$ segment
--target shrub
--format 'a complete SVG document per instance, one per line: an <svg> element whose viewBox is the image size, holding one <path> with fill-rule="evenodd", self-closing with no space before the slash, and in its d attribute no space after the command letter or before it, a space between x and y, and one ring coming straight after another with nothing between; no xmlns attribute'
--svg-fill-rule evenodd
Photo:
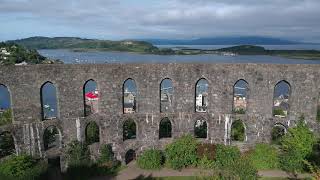
<svg viewBox="0 0 320 180"><path fill-rule="evenodd" d="M241 120L237 120L232 123L231 132L231 139L234 141L244 141L245 139L245 129L243 124Z"/></svg>
<svg viewBox="0 0 320 180"><path fill-rule="evenodd" d="M211 169L215 167L215 162L207 157L205 154L202 158L198 159L197 166L204 169Z"/></svg>
<svg viewBox="0 0 320 180"><path fill-rule="evenodd" d="M146 150L142 155L138 157L137 162L138 166L143 169L160 169L163 164L163 160L164 160L162 153L160 150L156 150L150 149L151 150Z"/></svg>
<svg viewBox="0 0 320 180"><path fill-rule="evenodd" d="M185 135L180 138L176 140L172 143L168 145L167 146L165 150L166 160L166 164L167 162L168 166L174 169L179 169L192 165L196 165L197 159L197 155L196 151L197 145L198 144L195 138L190 135Z"/></svg>
<svg viewBox="0 0 320 180"><path fill-rule="evenodd" d="M36 179L46 172L47 168L47 164L45 162L34 159L30 156L28 155L24 155L14 156L14 155L9 158L3 161L0 165L0 178L3 179L32 179Z"/></svg>
<svg viewBox="0 0 320 180"><path fill-rule="evenodd" d="M90 164L90 153L88 148L86 144L76 141L72 141L68 146L67 153L67 157L69 164L70 167L73 166L87 165Z"/></svg>
<svg viewBox="0 0 320 180"><path fill-rule="evenodd" d="M114 154L112 150L112 146L109 144L105 145L103 145L100 150L101 154L99 159L98 162L101 163L109 162L114 160Z"/></svg>
<svg viewBox="0 0 320 180"><path fill-rule="evenodd" d="M278 153L277 149L267 144L257 144L253 150L249 152L248 156L247 154L248 159L252 162L252 165L256 168L260 170L269 169L275 169L279 167L279 162Z"/></svg>
<svg viewBox="0 0 320 180"><path fill-rule="evenodd" d="M285 129L283 128L286 128L280 125L277 125L273 127L271 133L271 137L272 143L277 144L277 145L280 144L282 138L285 134Z"/></svg>
<svg viewBox="0 0 320 180"><path fill-rule="evenodd" d="M12 110L10 109L5 110L4 112L0 113L0 126L12 123Z"/></svg>
<svg viewBox="0 0 320 180"><path fill-rule="evenodd" d="M90 144L88 145L95 143L95 142L99 142L99 129L98 125L94 122L91 122L87 125L86 130L86 143Z"/></svg>
<svg viewBox="0 0 320 180"><path fill-rule="evenodd" d="M231 164L230 171L234 173L232 174L235 174L237 178L235 179L246 180L254 180L258 179L257 170L252 164L249 159L245 158L246 157L241 157L241 158L235 161Z"/></svg>
<svg viewBox="0 0 320 180"><path fill-rule="evenodd" d="M287 134L282 138L281 143L282 154L281 155L281 165L284 170L295 173L298 172L302 171L304 166L303 160L312 153L313 147L316 141L316 139L312 132L309 129L304 122L302 118L298 123L296 127L290 128L289 129Z"/></svg>
<svg viewBox="0 0 320 180"><path fill-rule="evenodd" d="M227 146L219 144L217 145L216 146L216 151L215 162L218 167L226 167L232 165L235 161L239 160L241 155L240 151L237 147L233 146Z"/></svg>
<svg viewBox="0 0 320 180"><path fill-rule="evenodd" d="M216 146L215 144L201 143L203 144L198 144L197 147L197 154L198 158L202 158L205 157L209 159L210 160L214 160L215 158Z"/></svg>

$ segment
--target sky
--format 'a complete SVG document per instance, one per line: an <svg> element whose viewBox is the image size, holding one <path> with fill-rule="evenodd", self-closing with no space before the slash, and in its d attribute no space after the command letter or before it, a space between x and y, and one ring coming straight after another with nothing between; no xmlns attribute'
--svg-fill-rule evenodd
<svg viewBox="0 0 320 180"><path fill-rule="evenodd" d="M50 37L63 36L116 40L125 39L159 38L164 39L191 39L203 37L248 36L262 36L309 42L320 42L320 0L215 0L103 0L0 0L0 41L24 38L34 36L46 36Z"/></svg>

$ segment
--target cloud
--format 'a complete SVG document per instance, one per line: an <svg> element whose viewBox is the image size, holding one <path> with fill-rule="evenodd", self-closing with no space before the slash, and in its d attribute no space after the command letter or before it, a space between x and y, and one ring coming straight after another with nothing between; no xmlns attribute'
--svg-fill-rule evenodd
<svg viewBox="0 0 320 180"><path fill-rule="evenodd" d="M320 0L243 0L239 1L227 0L174 0L158 1L142 0L138 1L130 0L67 0L0 0L0 23L8 26L0 30L0 38L20 37L16 35L19 30L23 31L22 35L42 35L53 36L59 34L62 36L77 36L93 38L119 39L126 38L188 38L214 36L243 35L254 35L279 37L299 40L320 42ZM47 32L39 32L36 25ZM16 28L20 25L26 26L21 30ZM3 33L7 37L1 37ZM4 30L13 32L2 32Z"/></svg>

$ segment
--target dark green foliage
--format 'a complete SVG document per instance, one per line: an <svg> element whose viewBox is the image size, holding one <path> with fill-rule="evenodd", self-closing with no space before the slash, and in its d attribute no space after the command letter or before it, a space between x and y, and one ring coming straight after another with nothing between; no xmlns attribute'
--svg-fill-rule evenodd
<svg viewBox="0 0 320 180"><path fill-rule="evenodd" d="M271 137L272 143L276 144L280 144L282 138L285 134L285 130L286 131L284 126L280 125L277 125L273 127L271 133Z"/></svg>
<svg viewBox="0 0 320 180"><path fill-rule="evenodd" d="M100 158L99 159L99 163L103 163L113 161L114 159L114 154L112 150L112 146L109 144L105 145L103 145L100 150L101 154Z"/></svg>
<svg viewBox="0 0 320 180"><path fill-rule="evenodd" d="M231 132L231 140L234 141L244 141L245 137L245 128L241 120L237 120L232 123Z"/></svg>
<svg viewBox="0 0 320 180"><path fill-rule="evenodd" d="M75 166L87 165L90 164L90 152L86 144L77 141L73 141L68 145L67 152L67 157L69 164L70 167Z"/></svg>
<svg viewBox="0 0 320 180"><path fill-rule="evenodd" d="M131 139L135 139L136 137L136 126L135 122L131 119L128 119L130 120L126 120L124 123L123 128L123 140Z"/></svg>
<svg viewBox="0 0 320 180"><path fill-rule="evenodd" d="M14 141L13 137L10 132L4 132L0 134L0 158L13 154L15 152L15 148Z"/></svg>
<svg viewBox="0 0 320 180"><path fill-rule="evenodd" d="M289 129L287 134L282 138L281 143L281 148L282 152L280 162L281 160L281 167L285 170L294 173L301 172L303 169L304 165L303 161L312 153L313 147L316 142L316 138L315 137L304 122L302 117L302 119L298 123L296 127L290 128Z"/></svg>
<svg viewBox="0 0 320 180"><path fill-rule="evenodd" d="M197 154L196 150L197 148L197 144L198 144L195 138L190 135L185 135L180 138L176 140L172 143L166 146L165 150L166 162L168 166L174 169L179 169L192 165L196 165L197 161Z"/></svg>
<svg viewBox="0 0 320 180"><path fill-rule="evenodd" d="M54 146L56 144L54 144L57 139L56 139L57 137L55 136L59 135L59 133L56 127L51 126L49 127L45 130L43 139L44 141L44 146L45 150L46 150Z"/></svg>
<svg viewBox="0 0 320 180"><path fill-rule="evenodd" d="M239 109L235 109L234 112L234 113L239 114L245 114L246 110L242 108L237 108Z"/></svg>
<svg viewBox="0 0 320 180"><path fill-rule="evenodd" d="M235 162L239 160L241 155L240 152L240 151L237 147L233 146L226 146L221 144L217 144L219 145L216 145L216 151L215 162L217 166L223 168L221 167L226 167L231 165Z"/></svg>
<svg viewBox="0 0 320 180"><path fill-rule="evenodd" d="M23 155L15 156L14 155L0 163L0 179L18 179L25 180L38 179L42 176L41 175L45 173L47 169L47 164L44 162L33 159L32 157L27 155Z"/></svg>
<svg viewBox="0 0 320 180"><path fill-rule="evenodd" d="M257 170L247 158L241 157L240 159L234 162L231 166L229 171L233 172L233 174L235 174L236 179L243 180L257 180L258 178Z"/></svg>
<svg viewBox="0 0 320 180"><path fill-rule="evenodd" d="M207 125L206 121L202 120L198 120L195 124L194 131L196 139L197 138L207 138ZM199 121L199 125L198 123Z"/></svg>
<svg viewBox="0 0 320 180"><path fill-rule="evenodd" d="M138 157L137 162L138 166L143 169L160 169L162 167L164 160L164 158L162 152L160 150L156 150L150 149L151 150L146 150L143 154Z"/></svg>
<svg viewBox="0 0 320 180"><path fill-rule="evenodd" d="M99 142L99 127L95 122L91 122L87 125L86 130L86 143L90 145L91 144L96 143L94 142Z"/></svg>
<svg viewBox="0 0 320 180"><path fill-rule="evenodd" d="M275 169L279 168L279 163L278 150L274 147L268 144L257 144L254 149L249 152L248 151L247 157L252 163L252 165L256 168L260 170L271 169Z"/></svg>
<svg viewBox="0 0 320 180"><path fill-rule="evenodd" d="M314 144L312 152L307 158L308 161L313 164L319 167L320 169L320 140L319 138L315 144Z"/></svg>
<svg viewBox="0 0 320 180"><path fill-rule="evenodd" d="M2 112L0 112L0 126L5 125L12 123L12 110L10 109L8 109Z"/></svg>
<svg viewBox="0 0 320 180"><path fill-rule="evenodd" d="M172 134L171 135L172 128L170 120L167 118L163 118L165 119L161 120L159 128L159 139L164 138L170 138Z"/></svg>
<svg viewBox="0 0 320 180"><path fill-rule="evenodd" d="M277 116L275 115L282 116L286 116L286 115L283 109L277 108L276 107L273 111L273 116Z"/></svg>

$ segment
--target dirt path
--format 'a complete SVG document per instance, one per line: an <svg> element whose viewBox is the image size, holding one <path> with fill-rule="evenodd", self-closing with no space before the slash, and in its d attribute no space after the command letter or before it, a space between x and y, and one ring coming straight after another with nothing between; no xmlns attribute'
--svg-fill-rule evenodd
<svg viewBox="0 0 320 180"><path fill-rule="evenodd" d="M159 177L178 176L198 176L206 172L207 171L201 171L198 169L194 168L190 168L184 169L180 171L164 168L160 170L145 170L138 168L135 162L131 162L133 163L128 164L127 168L126 168L119 172L119 174L115 177L100 177L92 179L93 180L123 180L135 179L139 177L143 178L144 177ZM283 171L277 170L270 170L268 171L260 171L258 172L259 176L268 177L290 177L290 175ZM305 175L299 175L299 178L308 177L310 176L303 174Z"/></svg>

